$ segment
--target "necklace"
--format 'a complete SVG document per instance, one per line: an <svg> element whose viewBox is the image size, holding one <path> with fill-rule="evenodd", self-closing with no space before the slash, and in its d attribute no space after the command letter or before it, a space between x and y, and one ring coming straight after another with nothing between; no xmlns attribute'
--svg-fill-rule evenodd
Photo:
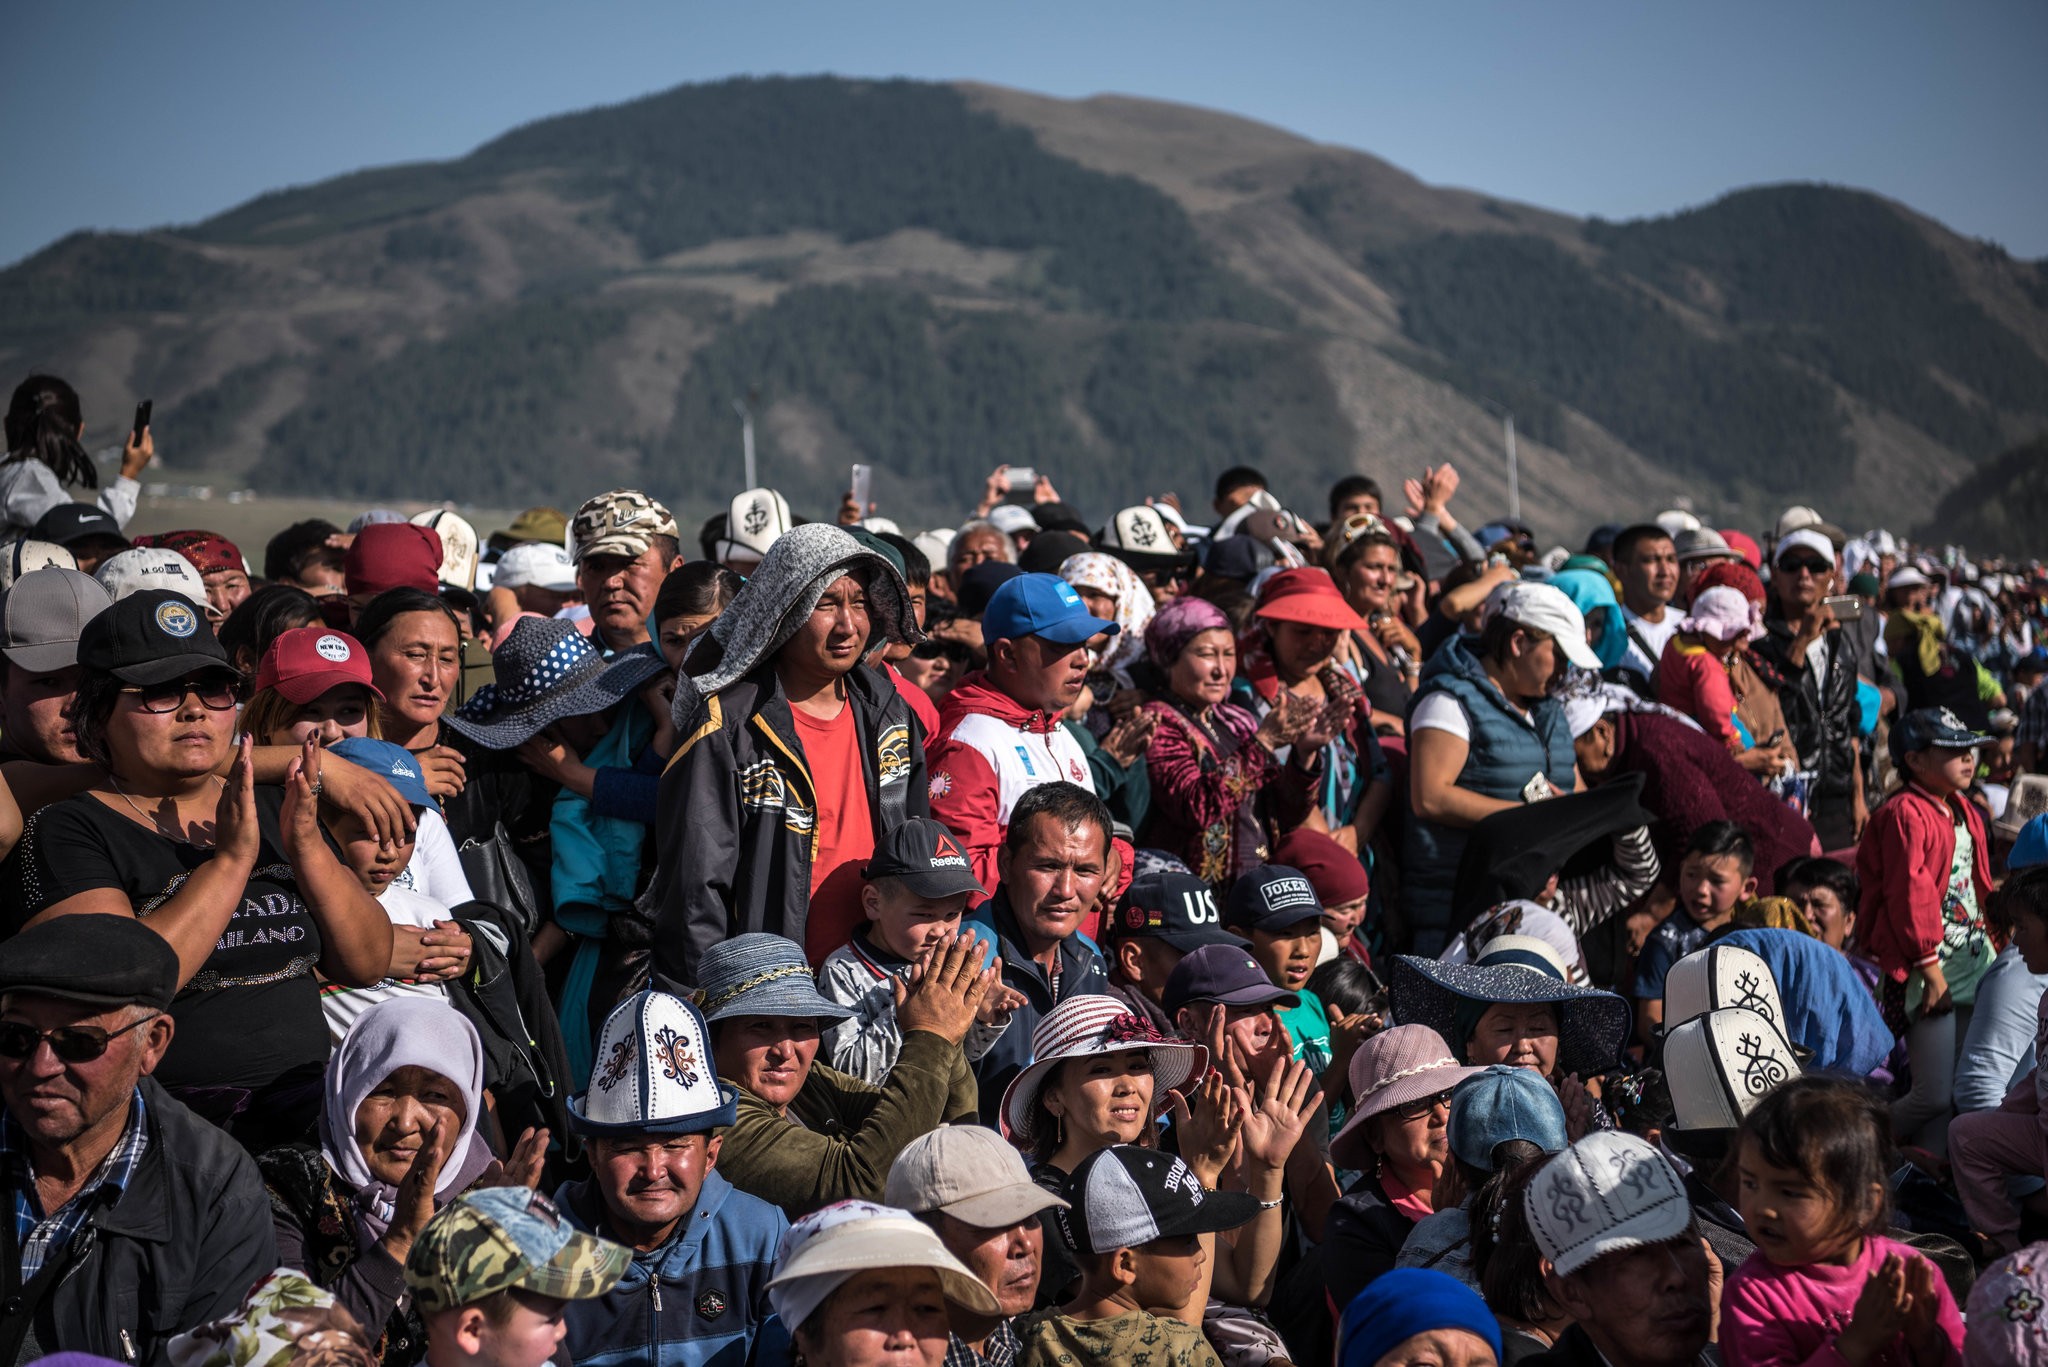
<svg viewBox="0 0 2048 1367"><path fill-rule="evenodd" d="M160 820L139 806L134 799L122 786L117 776L109 770L108 778L114 789L135 814L160 834L198 848L206 848L182 833L165 831ZM217 774L211 777L224 789L226 781ZM172 799L175 807L176 800Z"/></svg>

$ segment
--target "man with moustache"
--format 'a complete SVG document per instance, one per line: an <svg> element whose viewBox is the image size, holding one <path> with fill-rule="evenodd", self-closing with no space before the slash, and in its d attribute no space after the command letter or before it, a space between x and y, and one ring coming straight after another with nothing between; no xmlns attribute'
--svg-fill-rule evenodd
<svg viewBox="0 0 2048 1367"><path fill-rule="evenodd" d="M717 1171L722 1129L734 1122L738 1092L715 1076L704 1018L694 1005L672 994L643 990L617 1007L605 1022L588 1091L569 1102L570 1124L588 1146L592 1177L562 1185L555 1201L573 1225L633 1249L632 1261L616 1286L597 1298L568 1302L566 1345L573 1360L588 1367L710 1367L714 1364L781 1361L788 1351L789 1333L771 1311L766 1288L787 1220L777 1207L735 1188Z"/></svg>
<svg viewBox="0 0 2048 1367"><path fill-rule="evenodd" d="M1068 1207L1068 1203L1034 1183L1018 1150L994 1131L980 1126L944 1126L915 1140L894 1159L885 1187L884 1204L907 1210L935 1231L945 1245L994 1295L1003 1317L992 1321L949 1304L953 1339L944 1367L1011 1367L1022 1347L1012 1327L1016 1318L1032 1310L1043 1273L1043 1212Z"/></svg>

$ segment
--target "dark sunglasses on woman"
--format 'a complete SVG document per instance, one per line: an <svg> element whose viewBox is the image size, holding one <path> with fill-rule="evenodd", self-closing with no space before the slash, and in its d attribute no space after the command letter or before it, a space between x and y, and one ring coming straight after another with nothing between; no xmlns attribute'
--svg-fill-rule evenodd
<svg viewBox="0 0 2048 1367"><path fill-rule="evenodd" d="M210 671L204 674L151 685L126 687L119 691L138 695L140 710L155 714L166 714L178 710L187 695L196 695L204 708L213 711L229 710L242 702L242 682L239 675L226 671Z"/></svg>

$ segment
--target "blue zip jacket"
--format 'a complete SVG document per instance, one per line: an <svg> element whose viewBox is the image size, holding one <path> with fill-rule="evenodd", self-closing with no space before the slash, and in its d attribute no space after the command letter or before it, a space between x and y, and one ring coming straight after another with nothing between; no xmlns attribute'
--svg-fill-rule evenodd
<svg viewBox="0 0 2048 1367"><path fill-rule="evenodd" d="M635 1254L620 1282L602 1297L568 1303L566 1346L578 1367L771 1367L788 1360L790 1336L771 1310L767 1292L779 1241L788 1223L781 1209L736 1189L714 1169L706 1173L694 1210L660 1248ZM593 1180L564 1183L555 1201L577 1228L604 1235L602 1194Z"/></svg>

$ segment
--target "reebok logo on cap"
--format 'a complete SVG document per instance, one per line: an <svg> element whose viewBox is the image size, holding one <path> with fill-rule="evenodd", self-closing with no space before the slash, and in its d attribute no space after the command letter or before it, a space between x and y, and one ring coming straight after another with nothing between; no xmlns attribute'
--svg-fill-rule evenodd
<svg viewBox="0 0 2048 1367"><path fill-rule="evenodd" d="M942 829L936 833L934 849L929 862L933 868L948 867L967 868L968 862L950 833Z"/></svg>

